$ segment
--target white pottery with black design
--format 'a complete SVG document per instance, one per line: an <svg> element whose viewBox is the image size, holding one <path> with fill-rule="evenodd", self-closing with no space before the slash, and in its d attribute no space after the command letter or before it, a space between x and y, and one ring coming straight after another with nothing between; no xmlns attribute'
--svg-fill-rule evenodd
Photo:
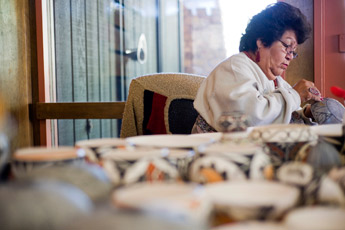
<svg viewBox="0 0 345 230"><path fill-rule="evenodd" d="M86 159L90 162L94 163L99 164L102 155L110 150L121 148L125 148L126 144L127 144L125 140L124 139L116 138L102 138L100 139L93 139L77 141L75 145L77 148L81 148L85 150L86 155Z"/></svg>
<svg viewBox="0 0 345 230"><path fill-rule="evenodd" d="M265 169L271 167L271 163L269 155L267 155L261 145L247 143L237 144L230 142L218 142L205 148L200 151L197 158L191 163L189 171L189 177L191 181L202 183L206 183L230 180L261 179L265 179Z"/></svg>
<svg viewBox="0 0 345 230"><path fill-rule="evenodd" d="M301 203L307 205L321 204L332 205L345 205L345 197L340 185L325 174L321 174L313 168L310 164L306 163L298 162L287 162L282 165L277 171L276 178L280 182L295 186L301 191Z"/></svg>
<svg viewBox="0 0 345 230"><path fill-rule="evenodd" d="M316 200L318 204L328 205L332 205L345 207L345 195L340 185L329 177L330 176L324 175L323 175L320 180L320 184L318 190L317 196L317 200Z"/></svg>
<svg viewBox="0 0 345 230"><path fill-rule="evenodd" d="M205 185L206 193L215 206L216 212L226 213L232 221L257 220L276 220L282 217L290 210L297 206L300 196L300 192L296 187L278 182L262 180L249 180L245 181L232 181L209 184Z"/></svg>
<svg viewBox="0 0 345 230"><path fill-rule="evenodd" d="M308 149L312 146L316 144L318 139L318 135L307 125L295 124L271 124L273 125L259 126L254 128L250 134L250 138L255 142L259 143L263 143L269 148L272 161L274 165L278 166L283 163L287 161L295 160L299 160L304 161L308 156Z"/></svg>
<svg viewBox="0 0 345 230"><path fill-rule="evenodd" d="M343 118L345 114L345 108L340 102L335 99L331 98L325 98L321 101L320 101L312 103L311 108L311 112L315 120L318 124L340 124L343 122Z"/></svg>
<svg viewBox="0 0 345 230"><path fill-rule="evenodd" d="M112 197L113 203L116 207L124 210L128 209L140 211L146 213L151 213L162 218L168 218L172 220L183 222L196 223L204 225L208 224L213 210L213 206L211 202L207 197L205 193L204 187L197 184L191 183L161 182L144 182L120 188L114 191Z"/></svg>
<svg viewBox="0 0 345 230"><path fill-rule="evenodd" d="M115 186L126 185L146 181L168 181L183 180L183 173L186 169L186 166L193 156L189 150L176 150L162 149L140 148L130 148L128 149L119 149L110 151L103 155L102 156L102 165L108 176Z"/></svg>
<svg viewBox="0 0 345 230"><path fill-rule="evenodd" d="M303 207L293 210L287 214L283 221L284 225L285 225L287 230L304 229L330 230L343 230L345 227L345 208L341 207L327 206L306 206L308 207Z"/></svg>
<svg viewBox="0 0 345 230"><path fill-rule="evenodd" d="M345 167L342 167L338 168L336 167L332 169L328 172L328 177L334 181L339 184L342 189L345 195Z"/></svg>

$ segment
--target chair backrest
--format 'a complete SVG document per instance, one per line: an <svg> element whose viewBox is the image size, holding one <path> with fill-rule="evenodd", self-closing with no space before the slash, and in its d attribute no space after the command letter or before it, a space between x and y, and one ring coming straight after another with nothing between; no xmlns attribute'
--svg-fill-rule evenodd
<svg viewBox="0 0 345 230"><path fill-rule="evenodd" d="M198 115L193 106L193 102L199 87L205 78L204 76L182 73L155 73L157 74L146 75L133 79L130 84L128 98L125 106L122 123L121 134L122 138L139 135L152 134L185 134L190 133L195 120Z"/></svg>

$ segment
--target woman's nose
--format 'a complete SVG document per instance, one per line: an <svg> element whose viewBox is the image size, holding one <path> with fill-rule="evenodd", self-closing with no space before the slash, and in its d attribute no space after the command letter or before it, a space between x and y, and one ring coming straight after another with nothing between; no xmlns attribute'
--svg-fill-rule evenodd
<svg viewBox="0 0 345 230"><path fill-rule="evenodd" d="M291 52L287 52L285 58L290 61L293 59L293 53Z"/></svg>

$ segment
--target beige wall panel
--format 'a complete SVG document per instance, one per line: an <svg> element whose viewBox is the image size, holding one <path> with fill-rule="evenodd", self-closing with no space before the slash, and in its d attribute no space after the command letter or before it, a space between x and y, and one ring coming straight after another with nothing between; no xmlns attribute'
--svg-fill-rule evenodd
<svg viewBox="0 0 345 230"><path fill-rule="evenodd" d="M314 52L313 31L310 38L305 42L301 45L299 45L297 50L299 57L291 62L288 68L285 76L287 81L292 85L298 82L299 80L304 79L311 81L314 81ZM313 0L298 0L300 1L292 0L284 0L284 1L299 8L306 16L308 20L313 28Z"/></svg>
<svg viewBox="0 0 345 230"><path fill-rule="evenodd" d="M31 101L30 55L29 24L28 1L22 0L0 0L0 94L5 101L8 110L13 118L15 125L12 129L15 130L13 138L11 140L12 153L16 148L30 146L32 145L32 129L29 120L29 116L28 105Z"/></svg>

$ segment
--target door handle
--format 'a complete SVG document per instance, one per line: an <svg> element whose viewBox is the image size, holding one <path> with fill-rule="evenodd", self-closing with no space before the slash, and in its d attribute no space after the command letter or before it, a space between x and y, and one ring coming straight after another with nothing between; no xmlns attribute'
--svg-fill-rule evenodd
<svg viewBox="0 0 345 230"><path fill-rule="evenodd" d="M147 59L147 44L145 34L142 33L139 38L137 48L133 49L126 49L125 51L125 55L133 60L137 61L141 64L142 64L146 63Z"/></svg>

